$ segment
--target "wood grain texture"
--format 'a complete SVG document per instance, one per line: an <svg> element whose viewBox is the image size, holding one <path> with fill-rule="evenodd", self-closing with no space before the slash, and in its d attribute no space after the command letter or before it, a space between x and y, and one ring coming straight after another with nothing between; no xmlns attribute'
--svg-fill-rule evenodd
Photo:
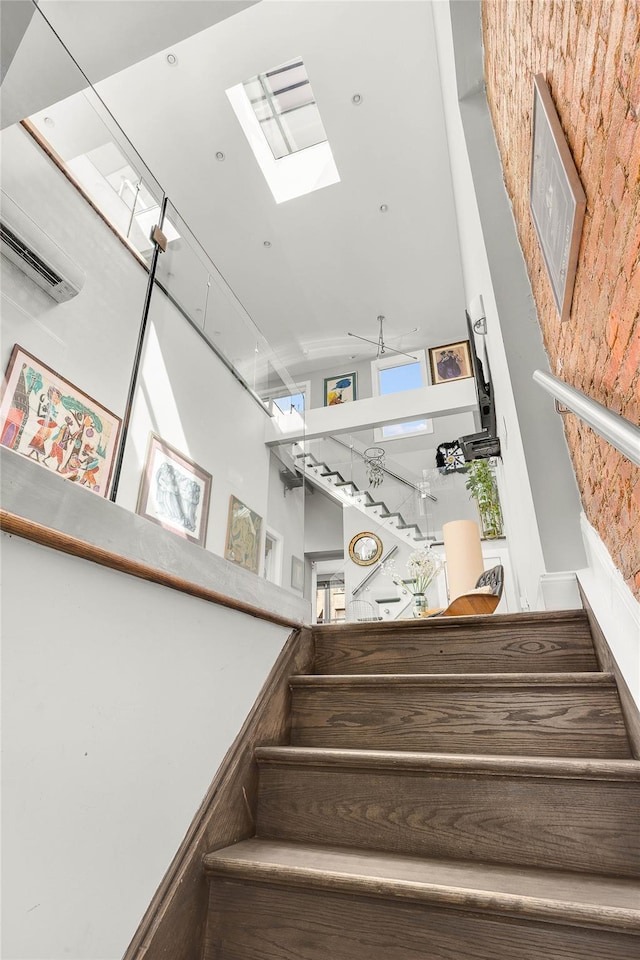
<svg viewBox="0 0 640 960"><path fill-rule="evenodd" d="M122 960L200 960L206 919L208 895L207 884L202 867L202 859L205 853L254 835L257 799L257 768L254 758L255 745L285 743L289 738L290 706L289 679L291 675L310 669L313 653L310 631L304 628L293 633L285 645L241 730L222 763L188 831Z"/></svg>
<svg viewBox="0 0 640 960"><path fill-rule="evenodd" d="M493 765L503 774L464 771L463 762L457 770L419 768L418 762L403 769L389 765L375 768L370 758L365 767L337 765L311 766L302 762L261 762L257 836L264 839L333 844L395 853L594 872L614 876L635 877L640 869L640 783L580 778L553 779L542 776L509 775L507 763ZM541 769L553 761L543 760ZM613 767L614 761L599 761Z"/></svg>
<svg viewBox="0 0 640 960"><path fill-rule="evenodd" d="M0 509L0 530L10 534L16 535L64 553L85 559L114 570L174 589L200 599L230 608L248 615L284 626L295 628L302 625L297 622L208 589L160 569L123 556L62 532Z"/></svg>
<svg viewBox="0 0 640 960"><path fill-rule="evenodd" d="M313 628L316 651L314 670L316 674L444 673L598 671L587 617L583 611L523 615L521 620L515 615L495 615L490 618L455 618L391 622L317 626Z"/></svg>
<svg viewBox="0 0 640 960"><path fill-rule="evenodd" d="M597 659L601 669L611 672L616 680L623 715L626 726L632 754L636 759L640 759L640 711L610 648L609 645L578 578L578 587L590 626Z"/></svg>
<svg viewBox="0 0 640 960"><path fill-rule="evenodd" d="M637 954L638 940L633 936L532 921L520 922L403 902L392 903L351 895L340 895L319 890L288 889L213 880L211 887L210 915L203 960L389 960L561 960L628 960Z"/></svg>
<svg viewBox="0 0 640 960"><path fill-rule="evenodd" d="M252 839L206 855L204 864L208 877L328 890L392 900L416 900L422 903L516 918L536 919L640 934L640 883L561 871L507 867L488 864L399 856L345 848L265 841Z"/></svg>
<svg viewBox="0 0 640 960"><path fill-rule="evenodd" d="M420 677L415 675L292 678L293 703L292 740L293 745L369 749L606 758L625 758L631 755L615 685L610 674L482 675Z"/></svg>

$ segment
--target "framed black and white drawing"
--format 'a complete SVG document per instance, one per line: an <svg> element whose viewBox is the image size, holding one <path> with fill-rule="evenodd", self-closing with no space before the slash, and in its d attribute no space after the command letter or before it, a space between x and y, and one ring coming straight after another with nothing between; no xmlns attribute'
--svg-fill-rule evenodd
<svg viewBox="0 0 640 960"><path fill-rule="evenodd" d="M530 208L560 320L564 321L569 318L586 204L586 197L547 84L541 73L534 76L531 166L530 173Z"/></svg>
<svg viewBox="0 0 640 960"><path fill-rule="evenodd" d="M212 478L210 474L152 432L150 436L145 467L142 478L136 510L138 514L187 539L202 546L205 545L208 512Z"/></svg>

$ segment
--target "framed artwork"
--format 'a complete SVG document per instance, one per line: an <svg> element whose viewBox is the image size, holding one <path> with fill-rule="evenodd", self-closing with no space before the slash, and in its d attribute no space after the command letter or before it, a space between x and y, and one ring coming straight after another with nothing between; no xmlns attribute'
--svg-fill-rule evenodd
<svg viewBox="0 0 640 960"><path fill-rule="evenodd" d="M338 405L344 403L357 399L356 378L356 372L330 377L324 379L324 406Z"/></svg>
<svg viewBox="0 0 640 960"><path fill-rule="evenodd" d="M138 514L167 529L203 547L205 543L212 478L210 474L158 436L151 432L149 440L145 466L141 482L136 510Z"/></svg>
<svg viewBox="0 0 640 960"><path fill-rule="evenodd" d="M432 383L433 385L465 379L473 376L473 371L469 346L469 342L465 340L428 349Z"/></svg>
<svg viewBox="0 0 640 960"><path fill-rule="evenodd" d="M262 518L239 500L233 494L230 498L225 554L225 558L234 562L253 573L258 573L259 566Z"/></svg>
<svg viewBox="0 0 640 960"><path fill-rule="evenodd" d="M536 74L534 78L532 146L530 172L530 210L561 322L569 318L577 265L579 248L586 206L586 197L547 84L542 74Z"/></svg>
<svg viewBox="0 0 640 960"><path fill-rule="evenodd" d="M104 498L108 494L121 425L119 418L74 385L16 344L11 355L0 394L0 444Z"/></svg>
<svg viewBox="0 0 640 960"><path fill-rule="evenodd" d="M304 565L303 561L295 556L292 556L291 561L291 587L299 591L303 591L304 587Z"/></svg>

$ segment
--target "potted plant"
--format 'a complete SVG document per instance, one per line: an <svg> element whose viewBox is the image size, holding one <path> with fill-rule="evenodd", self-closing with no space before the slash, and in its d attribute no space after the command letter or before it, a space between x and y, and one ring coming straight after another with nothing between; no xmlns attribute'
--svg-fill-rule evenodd
<svg viewBox="0 0 640 960"><path fill-rule="evenodd" d="M486 459L479 459L471 462L468 470L466 486L477 505L480 517L483 536L487 539L494 539L503 535L503 520L496 480L492 463Z"/></svg>

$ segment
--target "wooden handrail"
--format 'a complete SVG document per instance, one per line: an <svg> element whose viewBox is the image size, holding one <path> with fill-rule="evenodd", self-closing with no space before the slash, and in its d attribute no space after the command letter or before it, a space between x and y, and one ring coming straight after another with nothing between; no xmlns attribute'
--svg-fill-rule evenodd
<svg viewBox="0 0 640 960"><path fill-rule="evenodd" d="M295 621L227 596L152 566L123 556L62 532L4 510L0 510L0 530L32 541L67 554L79 557L132 576L162 585L197 598L233 609L239 612L280 625L295 628L302 626L301 621Z"/></svg>

